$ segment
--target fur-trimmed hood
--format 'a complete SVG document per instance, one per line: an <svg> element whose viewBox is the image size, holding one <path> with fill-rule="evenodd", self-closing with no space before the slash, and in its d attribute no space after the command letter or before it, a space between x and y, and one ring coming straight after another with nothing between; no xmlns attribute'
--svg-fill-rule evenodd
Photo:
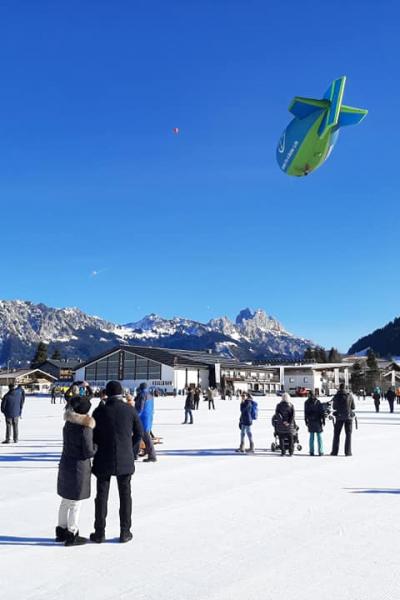
<svg viewBox="0 0 400 600"><path fill-rule="evenodd" d="M64 420L71 423L76 424L94 429L96 424L95 420L90 415L86 414L83 415L75 412L71 409L67 409L64 414Z"/></svg>

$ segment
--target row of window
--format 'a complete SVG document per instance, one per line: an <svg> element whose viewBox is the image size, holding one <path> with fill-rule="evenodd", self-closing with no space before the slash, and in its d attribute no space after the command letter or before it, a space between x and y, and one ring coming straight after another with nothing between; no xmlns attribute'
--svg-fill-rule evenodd
<svg viewBox="0 0 400 600"><path fill-rule="evenodd" d="M161 364L138 356L131 353L119 352L104 358L85 368L85 379L89 381L104 380L138 380L161 379Z"/></svg>
<svg viewBox="0 0 400 600"><path fill-rule="evenodd" d="M261 372L239 371L233 371L225 370L224 375L229 378L240 378L245 379L243 378L262 379L272 379L275 377L275 373L271 372Z"/></svg>

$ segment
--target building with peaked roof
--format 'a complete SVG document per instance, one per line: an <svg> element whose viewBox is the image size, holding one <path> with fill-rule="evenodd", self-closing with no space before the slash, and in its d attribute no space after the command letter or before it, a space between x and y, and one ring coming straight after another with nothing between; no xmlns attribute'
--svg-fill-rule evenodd
<svg viewBox="0 0 400 600"><path fill-rule="evenodd" d="M265 393L274 392L281 388L281 375L279 367L248 364L226 358L222 355L207 352L136 346L118 346L80 365L73 376L76 381L85 380L95 387L104 387L108 380L119 380L125 388L134 389L144 382L150 387L163 389L170 393L176 390L182 390L191 385L200 386L203 390L210 386L233 391L241 390Z"/></svg>
<svg viewBox="0 0 400 600"><path fill-rule="evenodd" d="M72 359L58 360L50 358L38 366L39 369L52 375L58 380L67 381L72 381L74 373L79 366L83 362L76 359Z"/></svg>
<svg viewBox="0 0 400 600"><path fill-rule="evenodd" d="M14 384L15 386L22 385L28 393L47 393L56 379L55 377L37 368L32 369L21 369L8 371L0 371L0 387L2 395L6 391L9 384Z"/></svg>

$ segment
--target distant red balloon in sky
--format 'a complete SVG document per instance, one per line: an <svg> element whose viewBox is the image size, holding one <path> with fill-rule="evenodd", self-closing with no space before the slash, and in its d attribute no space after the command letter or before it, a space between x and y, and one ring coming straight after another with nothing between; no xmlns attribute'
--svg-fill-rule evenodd
<svg viewBox="0 0 400 600"><path fill-rule="evenodd" d="M178 133L179 135L179 128L175 127L174 129L173 127L173 133L177 135Z"/></svg>

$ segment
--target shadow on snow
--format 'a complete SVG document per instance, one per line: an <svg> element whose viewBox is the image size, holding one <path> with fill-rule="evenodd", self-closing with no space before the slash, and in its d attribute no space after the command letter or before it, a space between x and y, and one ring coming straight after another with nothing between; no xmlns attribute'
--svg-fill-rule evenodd
<svg viewBox="0 0 400 600"><path fill-rule="evenodd" d="M40 462L59 461L61 456L61 452L23 452L19 453L11 453L5 454L0 456L0 463L5 462L29 462L31 461Z"/></svg>
<svg viewBox="0 0 400 600"><path fill-rule="evenodd" d="M399 495L400 493L400 489L392 488L369 488L371 489L365 488L344 488L349 491L351 492L349 493L360 494L388 494Z"/></svg>

